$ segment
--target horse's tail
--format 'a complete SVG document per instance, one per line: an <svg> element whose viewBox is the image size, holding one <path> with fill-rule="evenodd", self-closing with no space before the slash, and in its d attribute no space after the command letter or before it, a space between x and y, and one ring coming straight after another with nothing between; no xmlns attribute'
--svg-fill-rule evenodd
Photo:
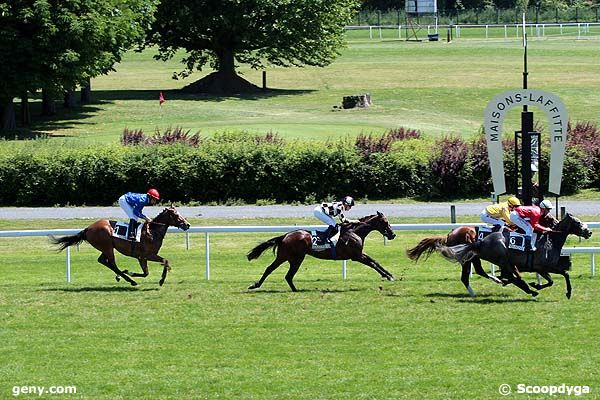
<svg viewBox="0 0 600 400"><path fill-rule="evenodd" d="M70 246L78 244L85 240L86 240L86 234L87 228L74 235L60 237L56 237L52 235L49 235L49 239L52 244L57 245L57 251L61 251L65 249Z"/></svg>
<svg viewBox="0 0 600 400"><path fill-rule="evenodd" d="M452 261L456 261L462 264L467 262L478 255L479 250L481 241L477 241L472 243L466 244L462 244L448 247L448 246L443 245L439 247L439 251L441 255L448 259Z"/></svg>
<svg viewBox="0 0 600 400"><path fill-rule="evenodd" d="M249 252L248 251L247 257L249 261L258 258L263 252L269 248L273 247L273 252L274 254L277 248L281 243L285 235L282 235L277 237L272 238L260 244L254 248Z"/></svg>
<svg viewBox="0 0 600 400"><path fill-rule="evenodd" d="M425 252L425 260L442 245L446 244L446 236L436 236L423 239L414 247L406 251L408 257L412 260L416 262Z"/></svg>

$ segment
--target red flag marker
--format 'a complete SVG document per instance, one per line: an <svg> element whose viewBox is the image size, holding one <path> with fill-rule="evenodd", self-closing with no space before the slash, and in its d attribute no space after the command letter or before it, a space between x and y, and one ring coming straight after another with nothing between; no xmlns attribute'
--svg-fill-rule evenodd
<svg viewBox="0 0 600 400"><path fill-rule="evenodd" d="M162 90L159 95L159 105L162 106L162 104L166 101L163 95Z"/></svg>

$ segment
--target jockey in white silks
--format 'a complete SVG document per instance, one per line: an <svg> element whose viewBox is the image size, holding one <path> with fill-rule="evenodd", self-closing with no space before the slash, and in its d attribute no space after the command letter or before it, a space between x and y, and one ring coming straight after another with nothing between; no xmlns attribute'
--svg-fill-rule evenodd
<svg viewBox="0 0 600 400"><path fill-rule="evenodd" d="M326 231L328 239L335 235L337 232L335 217L338 217L342 223L349 222L349 220L345 217L344 212L350 210L355 204L354 199L350 196L345 196L341 201L330 203L323 203L315 207L313 212L314 216L329 226Z"/></svg>

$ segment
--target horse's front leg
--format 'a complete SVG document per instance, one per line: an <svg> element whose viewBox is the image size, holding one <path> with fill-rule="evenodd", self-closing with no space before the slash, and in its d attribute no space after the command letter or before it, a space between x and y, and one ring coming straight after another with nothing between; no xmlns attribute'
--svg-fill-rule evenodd
<svg viewBox="0 0 600 400"><path fill-rule="evenodd" d="M141 259L141 257L138 261L142 270L142 273L129 272L128 270L124 270L123 272L128 275L134 277L147 277L149 274L148 268L147 261L146 259Z"/></svg>
<svg viewBox="0 0 600 400"><path fill-rule="evenodd" d="M572 290L570 279L569 272L565 270L565 271L559 273L564 277L566 283L567 289L566 296L569 300L571 298Z"/></svg>
<svg viewBox="0 0 600 400"><path fill-rule="evenodd" d="M351 260L359 262L372 268L378 272L381 276L389 281L394 281L393 275L386 270L382 266L369 256L362 252L359 256L351 257Z"/></svg>
<svg viewBox="0 0 600 400"><path fill-rule="evenodd" d="M163 269L162 273L161 278L159 281L159 285L161 286L163 285L166 278L167 274L171 269L170 265L168 260L162 257L157 254L147 256L147 260L161 263L162 266L163 264Z"/></svg>

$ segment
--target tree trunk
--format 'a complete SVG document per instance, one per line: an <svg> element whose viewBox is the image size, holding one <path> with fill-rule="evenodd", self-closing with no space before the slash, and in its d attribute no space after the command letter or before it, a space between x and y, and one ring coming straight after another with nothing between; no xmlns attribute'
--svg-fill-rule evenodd
<svg viewBox="0 0 600 400"><path fill-rule="evenodd" d="M76 102L75 91L73 90L69 90L64 93L64 102L63 104L65 108L75 108L77 103Z"/></svg>
<svg viewBox="0 0 600 400"><path fill-rule="evenodd" d="M81 104L88 104L92 102L92 101L91 80L88 78L86 86L81 88Z"/></svg>
<svg viewBox="0 0 600 400"><path fill-rule="evenodd" d="M232 49L220 49L217 53L219 60L218 71L222 73L235 74L235 62L234 53Z"/></svg>
<svg viewBox="0 0 600 400"><path fill-rule="evenodd" d="M30 109L28 101L28 93L26 92L21 98L21 118L22 126L25 127L29 126L31 124L31 120Z"/></svg>
<svg viewBox="0 0 600 400"><path fill-rule="evenodd" d="M47 116L55 115L56 113L56 105L54 100L49 90L43 88L42 93L42 115Z"/></svg>
<svg viewBox="0 0 600 400"><path fill-rule="evenodd" d="M8 100L0 101L0 131L6 131L15 130L16 128L15 112L12 98Z"/></svg>
<svg viewBox="0 0 600 400"><path fill-rule="evenodd" d="M218 70L197 81L181 89L186 93L206 93L219 95L226 94L256 93L262 91L259 87L249 82L235 73L235 55L233 49L221 49L215 52L219 59L218 66Z"/></svg>

